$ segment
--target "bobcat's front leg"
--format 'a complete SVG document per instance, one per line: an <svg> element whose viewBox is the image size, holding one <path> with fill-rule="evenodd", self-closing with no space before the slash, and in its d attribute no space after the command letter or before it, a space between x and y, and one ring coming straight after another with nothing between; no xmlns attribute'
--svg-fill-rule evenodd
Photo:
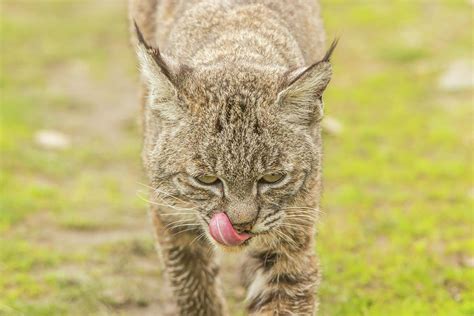
<svg viewBox="0 0 474 316"><path fill-rule="evenodd" d="M248 293L247 297L249 314L254 316L285 315L314 315L316 308L315 294L319 275L318 267L314 252L312 236L305 236L306 242L301 242L296 246L280 244L280 245L252 251L244 271L248 282Z"/></svg>
<svg viewBox="0 0 474 316"><path fill-rule="evenodd" d="M177 233L169 230L161 221L158 215L152 212L153 220L159 244L160 253L162 257L169 280L171 284L180 315L183 316L221 316L226 314L224 302L217 289L217 281L218 267L213 259L212 252L207 243L195 239L196 235L192 235L187 232L183 232Z"/></svg>

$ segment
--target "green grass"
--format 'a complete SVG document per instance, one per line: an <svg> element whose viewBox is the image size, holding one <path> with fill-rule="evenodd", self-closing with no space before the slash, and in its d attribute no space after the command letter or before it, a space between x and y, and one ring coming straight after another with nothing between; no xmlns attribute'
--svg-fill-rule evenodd
<svg viewBox="0 0 474 316"><path fill-rule="evenodd" d="M473 257L473 212L471 190L472 180L472 92L449 95L438 88L437 79L452 58L470 58L472 41L464 40L471 33L469 26L473 18L466 13L468 5L433 5L430 14L425 13L422 5L401 2L395 5L364 6L358 7L340 5L345 10L335 10L338 6L327 5L325 13L327 29L352 29L351 33L344 32L335 59L335 79L326 97L328 113L344 122L346 132L338 138L326 140L326 185L324 201L326 211L318 242L325 278L321 288L323 313L330 315L472 315L474 311L474 274L471 267L466 267L466 260ZM452 24L449 31L432 21L447 21ZM449 97L456 101L448 109L442 102ZM361 61L352 55L354 51L363 56Z"/></svg>
<svg viewBox="0 0 474 316"><path fill-rule="evenodd" d="M322 218L317 244L324 276L320 291L321 315L474 315L474 230L472 145L473 91L445 92L438 85L438 78L453 60L472 59L472 5L465 1L413 2L409 1L357 2L342 1L323 1L323 12L328 38L341 36L334 58L334 78L325 96L327 114L341 122L345 128L340 135L325 137L325 187ZM148 230L145 204L135 194L143 189L140 162L140 135L134 116L135 104L115 106L120 99L134 100L136 72L135 61L129 46L125 3L83 1L2 1L1 6L1 99L0 138L1 156L0 207L0 315L128 315L159 307L167 298L160 288L161 273ZM70 137L72 146L63 150L46 150L35 143L34 136L39 129L53 129L61 131ZM233 313L239 315L237 299L241 293L230 299ZM111 110L97 112L106 105Z"/></svg>

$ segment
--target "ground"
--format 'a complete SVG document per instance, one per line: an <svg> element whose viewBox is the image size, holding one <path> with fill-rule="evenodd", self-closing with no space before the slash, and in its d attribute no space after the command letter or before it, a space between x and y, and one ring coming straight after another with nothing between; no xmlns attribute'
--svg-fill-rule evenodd
<svg viewBox="0 0 474 316"><path fill-rule="evenodd" d="M324 276L320 291L321 315L474 315L473 168L472 1L326 1L322 3L328 38L341 37L334 57L334 78L326 95L325 171L324 214L318 226L317 248ZM138 120L136 64L128 40L125 1L3 1L1 5L1 107L0 130L1 159L0 204L0 315L173 315L173 308L154 246L145 203L139 197L145 181L140 166L140 136ZM236 285L238 276L234 265L224 267L224 283L232 315L243 315L243 290ZM41 138L45 130L53 131L59 139Z"/></svg>

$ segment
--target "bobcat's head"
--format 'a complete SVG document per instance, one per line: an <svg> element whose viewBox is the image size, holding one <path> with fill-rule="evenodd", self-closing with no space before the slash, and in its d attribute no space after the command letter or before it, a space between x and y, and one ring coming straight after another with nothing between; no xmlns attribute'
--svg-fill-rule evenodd
<svg viewBox="0 0 474 316"><path fill-rule="evenodd" d="M330 56L335 46L335 42L322 60L308 67L295 69L243 66L231 62L205 66L187 66L161 54L159 50L148 45L138 31L138 53L143 77L147 83L148 97L145 112L145 141L143 157L148 177L162 204L174 205L177 211L192 215L203 230L211 235L220 245L229 246L245 245L262 236L267 239L280 237L279 229L295 227L295 225L311 225L316 211L310 207L318 204L318 195L309 196L313 189L318 194L320 184L321 154L320 123L323 116L322 95L331 78Z"/></svg>

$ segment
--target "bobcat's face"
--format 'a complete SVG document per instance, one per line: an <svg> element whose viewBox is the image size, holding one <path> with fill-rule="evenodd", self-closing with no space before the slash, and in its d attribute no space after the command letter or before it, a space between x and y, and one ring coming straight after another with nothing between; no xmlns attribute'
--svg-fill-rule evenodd
<svg viewBox="0 0 474 316"><path fill-rule="evenodd" d="M171 124L165 125L152 141L155 145L146 153L149 166L149 173L154 186L195 206L203 223L208 223L215 213L225 212L236 229L254 234L262 234L281 224L285 214L284 207L292 203L304 187L307 178L319 170L318 140L312 136L313 127L296 127L283 119L281 105L277 103L278 93L282 81L281 74L245 74L236 82L233 78L238 75L227 69L215 74L208 71L197 74L188 73L186 85L181 86L180 106L184 109L182 117ZM159 121L159 116L152 119Z"/></svg>
<svg viewBox="0 0 474 316"><path fill-rule="evenodd" d="M157 51L145 46L139 49L143 72L149 84L149 95L148 106L145 110L145 133L144 160L148 175L159 199L167 204L179 205L179 210L194 215L207 233L215 214L225 213L237 235L247 233L256 238L290 224L292 218L298 218L297 201L310 189L308 183L319 181L320 167L320 142L319 121L322 116L321 94L329 81L330 64L323 61L306 69L291 71L280 69L236 69L231 66L196 69L174 65L174 70Z"/></svg>

